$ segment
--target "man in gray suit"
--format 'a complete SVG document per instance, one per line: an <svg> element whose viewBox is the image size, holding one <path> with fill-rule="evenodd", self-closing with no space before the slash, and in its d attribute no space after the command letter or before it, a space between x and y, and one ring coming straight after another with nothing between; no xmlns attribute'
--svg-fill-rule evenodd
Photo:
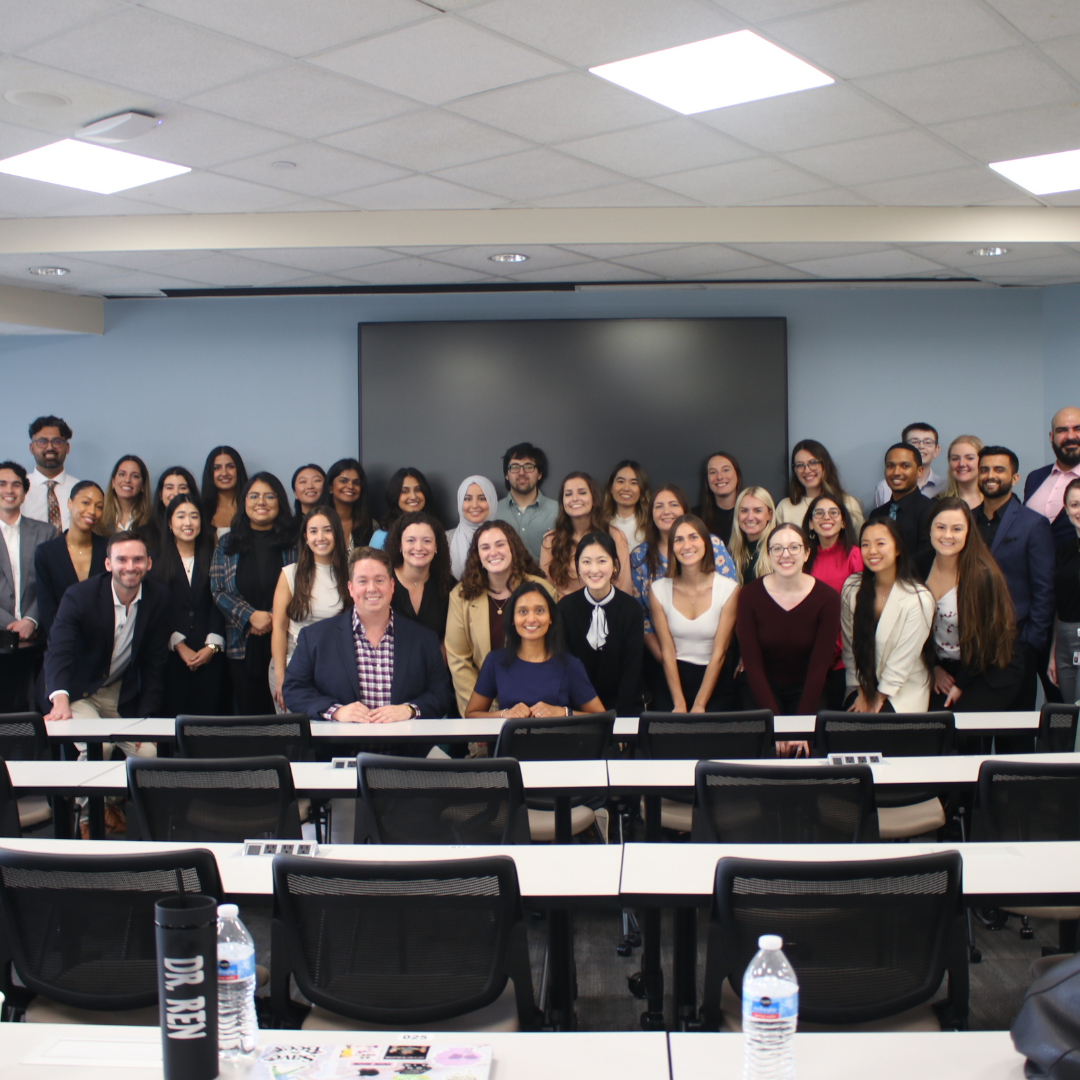
<svg viewBox="0 0 1080 1080"><path fill-rule="evenodd" d="M17 633L20 643L29 643L37 632L37 593L34 569L35 547L57 535L55 528L47 522L31 519L22 514L22 506L30 486L25 468L15 461L0 462L0 553L0 628ZM0 711L21 711L26 708L28 686L34 674L37 650L23 647L5 654L0 661Z"/></svg>

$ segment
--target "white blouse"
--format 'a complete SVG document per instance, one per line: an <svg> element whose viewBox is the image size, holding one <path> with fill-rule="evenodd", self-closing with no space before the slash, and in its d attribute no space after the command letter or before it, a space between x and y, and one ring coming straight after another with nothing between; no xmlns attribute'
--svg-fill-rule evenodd
<svg viewBox="0 0 1080 1080"><path fill-rule="evenodd" d="M953 587L936 601L933 625L933 640L936 654L940 658L959 661L961 655L959 640L957 590Z"/></svg>
<svg viewBox="0 0 1080 1080"><path fill-rule="evenodd" d="M676 659L700 666L706 666L710 660L718 627L722 608L737 587L737 582L718 573L712 573L712 599L709 609L694 619L689 619L675 608L673 602L673 578L663 577L652 582L651 591L658 601L664 613L675 645Z"/></svg>
<svg viewBox="0 0 1080 1080"><path fill-rule="evenodd" d="M332 566L316 563L312 589L309 616L300 623L290 618L287 640L286 667L292 658L300 630L308 626L337 614L344 608L337 587L335 574ZM295 595L295 580L297 567L295 563L285 566L282 570L291 592Z"/></svg>

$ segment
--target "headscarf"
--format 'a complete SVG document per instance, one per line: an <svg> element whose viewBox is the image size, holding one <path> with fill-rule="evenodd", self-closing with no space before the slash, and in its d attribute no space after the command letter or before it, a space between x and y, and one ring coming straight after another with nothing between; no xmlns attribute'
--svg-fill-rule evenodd
<svg viewBox="0 0 1080 1080"><path fill-rule="evenodd" d="M473 475L464 479L458 487L456 504L459 515L459 522L450 535L450 546L451 572L454 577L460 579L464 571L466 561L474 535L484 522L474 524L465 520L461 513L464 497L469 487L475 483L481 488L488 502L488 516L486 520L494 520L498 498L494 485L488 478L478 475Z"/></svg>

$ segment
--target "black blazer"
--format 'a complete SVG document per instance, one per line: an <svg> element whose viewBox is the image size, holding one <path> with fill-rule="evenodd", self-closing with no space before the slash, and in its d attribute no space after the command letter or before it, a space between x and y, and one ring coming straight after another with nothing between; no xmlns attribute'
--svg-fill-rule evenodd
<svg viewBox="0 0 1080 1080"><path fill-rule="evenodd" d="M97 693L108 677L114 638L114 615L111 574L101 574L74 585L65 593L54 621L44 661L44 701L54 690L66 690L71 701ZM169 632L169 591L158 582L144 579L134 627L131 662L121 681L118 710L125 717L156 716L161 709Z"/></svg>
<svg viewBox="0 0 1080 1080"><path fill-rule="evenodd" d="M225 639L225 622L223 614L214 601L210 585L209 571L213 548L207 545L197 545L191 583L189 584L179 552L174 544L159 553L150 575L169 590L168 634L179 633L185 637L185 644L196 651L204 646L208 634L213 633ZM172 573L171 582L160 581L166 565L170 566Z"/></svg>
<svg viewBox="0 0 1080 1080"><path fill-rule="evenodd" d="M1075 530L1063 506L1057 517L1051 523L1052 535L1055 546L1060 545L1075 537ZM1052 472L1053 465L1047 465L1033 471L1027 476L1024 487L1024 499L1025 505Z"/></svg>
<svg viewBox="0 0 1080 1080"><path fill-rule="evenodd" d="M619 717L640 715L643 703L640 684L644 643L644 614L639 602L619 590L605 607L608 623L608 637L603 649L596 651L588 644L587 637L592 617L592 608L585 596L585 590L577 590L564 597L558 604L569 651L580 660L605 709L614 709Z"/></svg>
<svg viewBox="0 0 1080 1080"><path fill-rule="evenodd" d="M78 578L67 548L66 533L38 546L34 556L34 563L37 586L39 637L43 642L47 639L62 598L69 587L78 583ZM92 540L91 560L88 579L104 573L108 539L94 534Z"/></svg>
<svg viewBox="0 0 1080 1080"><path fill-rule="evenodd" d="M436 634L441 642L445 635L449 597L440 597L434 581L431 577L425 582L419 611L414 611L409 592L394 575L394 593L391 601L394 612L431 630Z"/></svg>

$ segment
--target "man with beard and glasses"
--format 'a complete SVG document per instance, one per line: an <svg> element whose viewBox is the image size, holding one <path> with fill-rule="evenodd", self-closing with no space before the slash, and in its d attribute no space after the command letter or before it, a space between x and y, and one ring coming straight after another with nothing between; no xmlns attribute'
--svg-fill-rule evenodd
<svg viewBox="0 0 1080 1080"><path fill-rule="evenodd" d="M1064 407L1053 416L1049 435L1051 447L1056 459L1054 463L1032 471L1027 478L1024 489L1024 504L1031 510L1044 516L1051 524L1055 544L1059 545L1075 537L1075 530L1064 509L1064 492L1069 483L1080 476L1080 408Z"/></svg>
<svg viewBox="0 0 1080 1080"><path fill-rule="evenodd" d="M1017 645L1023 652L1025 669L1020 691L1012 703L1002 703L1001 709L1034 710L1037 693L1036 675L1045 673L1049 658L1049 645L1054 616L1054 587L1055 549L1049 522L1040 514L1024 506L1013 496L1012 489L1019 481L1019 463L1016 454L1002 446L985 446L979 454L979 489L985 500L973 513L977 528L1005 577L1013 605L1017 628ZM1012 746L1013 740L1008 740L1010 750L1032 750L1031 739L1023 745Z"/></svg>
<svg viewBox="0 0 1080 1080"><path fill-rule="evenodd" d="M517 531L523 543L533 558L539 562L544 534L553 528L558 514L559 502L543 495L539 488L547 471L547 457L541 449L529 443L519 443L507 450L503 458L503 466L507 496L498 502L495 518L510 523Z"/></svg>
<svg viewBox="0 0 1080 1080"><path fill-rule="evenodd" d="M21 511L28 518L48 522L60 533L69 527L68 501L72 490L79 480L65 472L65 461L69 451L72 431L63 419L50 415L37 418L29 426L30 450L37 466L29 476L30 487Z"/></svg>

